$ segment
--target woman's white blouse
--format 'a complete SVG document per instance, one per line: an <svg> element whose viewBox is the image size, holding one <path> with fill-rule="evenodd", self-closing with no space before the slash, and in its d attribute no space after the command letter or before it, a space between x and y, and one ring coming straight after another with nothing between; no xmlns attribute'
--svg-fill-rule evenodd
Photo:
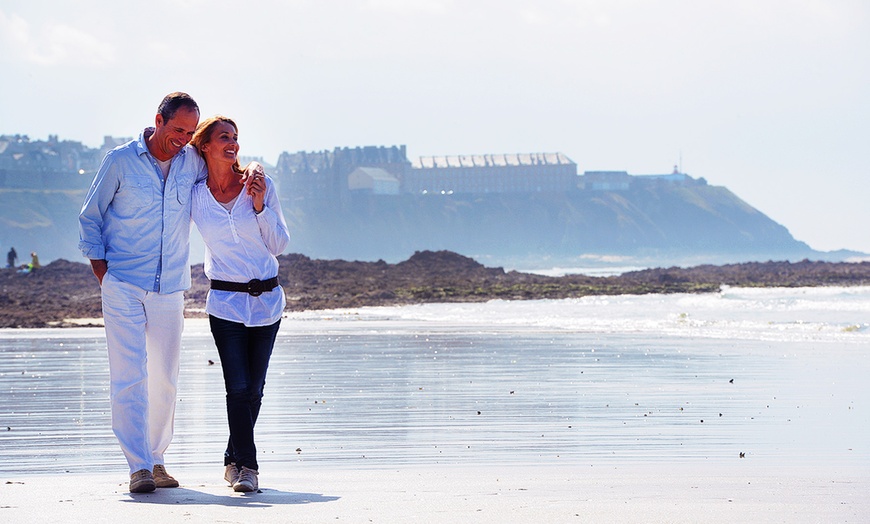
<svg viewBox="0 0 870 524"><path fill-rule="evenodd" d="M204 181L197 183L193 188L192 217L206 245L204 264L205 275L211 280L246 283L253 279L265 280L278 275L278 262L276 256L282 253L289 245L290 235L279 202L274 183L270 177L266 176L266 191L263 210L259 215L254 212L252 197L243 189L230 210L225 209L214 197ZM250 327L271 325L281 318L286 302L282 285L255 297L247 293L209 289L206 302L206 313L228 321L238 322Z"/></svg>

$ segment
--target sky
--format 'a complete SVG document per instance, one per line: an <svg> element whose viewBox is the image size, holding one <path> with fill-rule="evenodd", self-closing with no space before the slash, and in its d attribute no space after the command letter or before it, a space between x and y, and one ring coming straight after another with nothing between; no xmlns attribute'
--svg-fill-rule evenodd
<svg viewBox="0 0 870 524"><path fill-rule="evenodd" d="M0 134L27 134L33 141L53 135L99 148L104 136L133 137L153 122L158 102L170 91L186 91L198 101L203 117L224 113L238 122L242 155L259 156L273 165L281 152L332 150L337 147L406 145L409 158L432 155L562 152L578 164L578 171L615 170L638 174L669 173L677 166L690 175L727 188L817 250L870 249L870 1L858 0L253 0L48 1L0 0Z"/></svg>

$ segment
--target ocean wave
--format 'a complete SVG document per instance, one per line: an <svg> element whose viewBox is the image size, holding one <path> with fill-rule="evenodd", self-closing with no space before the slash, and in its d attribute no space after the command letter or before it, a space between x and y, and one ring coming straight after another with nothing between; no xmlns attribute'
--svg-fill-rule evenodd
<svg viewBox="0 0 870 524"><path fill-rule="evenodd" d="M593 296L573 299L516 301L495 300L483 303L428 304L393 307L374 307L349 310L314 311L287 315L290 321L326 321L334 324L349 321L366 323L381 322L419 326L426 329L466 326L610 333L644 333L713 338L727 338L761 340L831 340L866 343L870 334L870 287L830 287L826 288L724 288L719 293L695 294Z"/></svg>

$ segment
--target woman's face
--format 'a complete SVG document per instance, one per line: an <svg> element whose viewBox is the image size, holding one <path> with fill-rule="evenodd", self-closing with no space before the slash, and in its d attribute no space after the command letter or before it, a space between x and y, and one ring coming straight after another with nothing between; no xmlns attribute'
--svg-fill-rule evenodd
<svg viewBox="0 0 870 524"><path fill-rule="evenodd" d="M239 148L238 141L238 135L235 128L227 122L218 122L213 129L209 141L202 148L206 161L210 163L228 163L232 164L236 162Z"/></svg>

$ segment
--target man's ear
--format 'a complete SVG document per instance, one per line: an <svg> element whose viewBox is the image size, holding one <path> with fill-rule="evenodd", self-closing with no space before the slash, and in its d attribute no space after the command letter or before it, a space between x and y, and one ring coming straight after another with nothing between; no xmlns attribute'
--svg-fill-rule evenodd
<svg viewBox="0 0 870 524"><path fill-rule="evenodd" d="M160 127L164 124L162 115L159 112L155 117L155 127Z"/></svg>

